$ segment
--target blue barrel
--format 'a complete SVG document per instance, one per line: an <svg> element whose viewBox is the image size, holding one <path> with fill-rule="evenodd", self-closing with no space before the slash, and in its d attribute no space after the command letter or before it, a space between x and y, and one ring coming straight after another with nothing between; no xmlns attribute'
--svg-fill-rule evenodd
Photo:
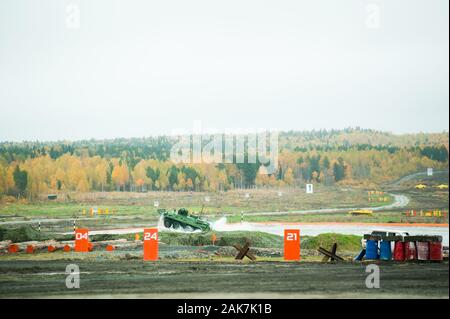
<svg viewBox="0 0 450 319"><path fill-rule="evenodd" d="M391 242L389 241L381 241L380 244L380 259L383 260L390 260L392 259Z"/></svg>
<svg viewBox="0 0 450 319"><path fill-rule="evenodd" d="M366 259L373 260L373 259L377 259L379 258L378 251L378 241L376 240L370 240L368 239L366 243Z"/></svg>

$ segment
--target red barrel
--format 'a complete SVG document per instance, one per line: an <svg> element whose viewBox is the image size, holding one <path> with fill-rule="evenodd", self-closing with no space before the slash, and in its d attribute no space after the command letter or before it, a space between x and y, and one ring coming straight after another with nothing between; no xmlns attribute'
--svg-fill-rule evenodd
<svg viewBox="0 0 450 319"><path fill-rule="evenodd" d="M442 261L443 259L443 249L442 242L430 242L429 251L430 249L430 260L435 261Z"/></svg>
<svg viewBox="0 0 450 319"><path fill-rule="evenodd" d="M420 260L425 261L430 259L429 242L417 242L417 259Z"/></svg>
<svg viewBox="0 0 450 319"><path fill-rule="evenodd" d="M406 260L416 260L416 247L415 242L405 242L404 245L405 252L405 256L404 256Z"/></svg>
<svg viewBox="0 0 450 319"><path fill-rule="evenodd" d="M395 242L394 251L394 260L397 261L404 261L405 259L405 243L400 241L396 241L398 242Z"/></svg>

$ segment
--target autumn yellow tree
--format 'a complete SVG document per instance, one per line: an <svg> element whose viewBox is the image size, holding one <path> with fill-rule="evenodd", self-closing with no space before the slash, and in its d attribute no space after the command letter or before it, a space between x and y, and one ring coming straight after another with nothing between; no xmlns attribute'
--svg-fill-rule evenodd
<svg viewBox="0 0 450 319"><path fill-rule="evenodd" d="M0 163L0 196L5 193L6 193L7 188L6 177L6 167L1 161Z"/></svg>
<svg viewBox="0 0 450 319"><path fill-rule="evenodd" d="M129 175L128 166L124 163L114 166L111 177L112 177L112 181L114 182L117 187L118 191L121 188L125 189L126 182L127 184L129 180Z"/></svg>
<svg viewBox="0 0 450 319"><path fill-rule="evenodd" d="M107 179L107 175L108 165L106 162L107 161L102 161L102 162L96 165L95 168L95 183L98 185L100 185L102 191L104 191L104 187L106 183Z"/></svg>
<svg viewBox="0 0 450 319"><path fill-rule="evenodd" d="M196 191L200 191L201 183L201 181L199 177L197 176L194 181L194 190Z"/></svg>
<svg viewBox="0 0 450 319"><path fill-rule="evenodd" d="M19 164L16 162L12 162L9 166L6 171L6 191L9 192L13 191L15 188L15 184L13 175L14 173L15 167Z"/></svg>
<svg viewBox="0 0 450 319"><path fill-rule="evenodd" d="M190 178L189 177L186 181L186 186L187 190L193 190L194 185L192 179Z"/></svg>
<svg viewBox="0 0 450 319"><path fill-rule="evenodd" d="M177 186L178 190L185 190L186 186L186 182L184 174L181 171L178 175L178 184Z"/></svg>
<svg viewBox="0 0 450 319"><path fill-rule="evenodd" d="M66 188L64 182L66 178L65 177L65 173L61 168L57 168L55 173L52 177L51 184L51 188L58 191L61 190L65 190Z"/></svg>
<svg viewBox="0 0 450 319"><path fill-rule="evenodd" d="M157 181L160 190L167 190L167 189L169 185L169 182L166 171L165 173L161 172L159 177Z"/></svg>
<svg viewBox="0 0 450 319"><path fill-rule="evenodd" d="M106 183L108 165L107 161L99 156L90 157L82 156L80 159L80 161L82 168L85 171L90 190L103 190Z"/></svg>
<svg viewBox="0 0 450 319"><path fill-rule="evenodd" d="M229 188L228 179L225 171L224 170L220 170L218 173L218 179L217 177L219 190L226 190Z"/></svg>
<svg viewBox="0 0 450 319"><path fill-rule="evenodd" d="M285 172L283 180L287 185L292 186L294 185L294 179L293 172L292 168L289 167Z"/></svg>
<svg viewBox="0 0 450 319"><path fill-rule="evenodd" d="M149 185L153 182L151 180L148 176L147 177L146 170L149 165L146 160L142 160L137 164L136 164L132 172L132 177L135 185L142 191L144 187L144 185Z"/></svg>
<svg viewBox="0 0 450 319"><path fill-rule="evenodd" d="M264 174L261 172L257 174L255 181L256 186L260 188L263 187L267 187L269 184L269 176L268 174Z"/></svg>
<svg viewBox="0 0 450 319"><path fill-rule="evenodd" d="M32 198L37 196L40 194L49 192L51 187L51 183L55 170L55 165L54 161L47 154L46 156L37 157L32 159L29 159L22 164L22 169L26 170L28 174L28 184L27 188L28 194Z"/></svg>

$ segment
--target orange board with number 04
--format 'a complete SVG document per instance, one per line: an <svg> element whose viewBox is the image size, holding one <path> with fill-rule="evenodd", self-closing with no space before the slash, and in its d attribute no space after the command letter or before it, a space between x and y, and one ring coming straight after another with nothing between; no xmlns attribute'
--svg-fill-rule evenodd
<svg viewBox="0 0 450 319"><path fill-rule="evenodd" d="M75 230L75 241L74 250L77 252L89 252L89 248L88 229L82 229L80 228Z"/></svg>

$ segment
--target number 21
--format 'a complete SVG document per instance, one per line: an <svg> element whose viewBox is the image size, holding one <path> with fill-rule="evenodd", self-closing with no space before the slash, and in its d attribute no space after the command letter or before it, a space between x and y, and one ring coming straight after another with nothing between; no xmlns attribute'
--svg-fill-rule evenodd
<svg viewBox="0 0 450 319"><path fill-rule="evenodd" d="M297 241L297 234L295 233L288 233L286 239L288 241Z"/></svg>

